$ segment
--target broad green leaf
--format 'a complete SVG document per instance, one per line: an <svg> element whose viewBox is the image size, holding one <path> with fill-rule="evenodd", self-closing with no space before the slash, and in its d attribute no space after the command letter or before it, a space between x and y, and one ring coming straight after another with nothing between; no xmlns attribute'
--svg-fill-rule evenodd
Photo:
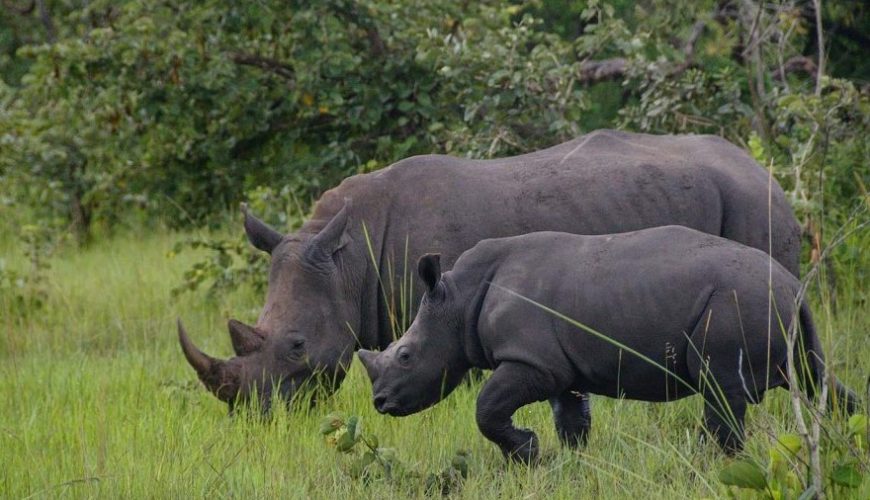
<svg viewBox="0 0 870 500"><path fill-rule="evenodd" d="M868 431L868 420L866 415L862 414L851 415L848 421L849 436L862 435L867 435Z"/></svg>
<svg viewBox="0 0 870 500"><path fill-rule="evenodd" d="M461 474L462 478L467 478L468 474L468 463L467 461L469 453L465 450L461 450L456 452L451 462L451 467L458 471Z"/></svg>
<svg viewBox="0 0 870 500"><path fill-rule="evenodd" d="M337 438L336 445L336 449L341 452L346 453L352 450L356 443L357 442L354 438L353 433L349 431L345 431L340 433L340 434Z"/></svg>
<svg viewBox="0 0 870 500"><path fill-rule="evenodd" d="M365 453L358 459L353 462L350 468L350 473L352 477L357 478L361 477L365 472L369 465L375 461L376 459L375 455L370 451Z"/></svg>
<svg viewBox="0 0 870 500"><path fill-rule="evenodd" d="M861 485L863 479L862 474L853 464L846 464L835 467L830 476L831 480L836 484L850 488L856 488Z"/></svg>
<svg viewBox="0 0 870 500"><path fill-rule="evenodd" d="M344 425L344 420L340 415L336 414L329 414L321 420L319 430L322 435L327 435L331 434L335 432Z"/></svg>
<svg viewBox="0 0 870 500"><path fill-rule="evenodd" d="M359 417L355 416L351 416L348 420L346 426L350 435L354 442L358 441L360 436L361 430L361 423Z"/></svg>
<svg viewBox="0 0 870 500"><path fill-rule="evenodd" d="M777 437L777 446L789 452L793 455L795 455L802 449L803 441L801 437L795 434L782 434Z"/></svg>
<svg viewBox="0 0 870 500"><path fill-rule="evenodd" d="M728 465L720 471L719 478L722 483L727 485L758 490L763 490L768 486L764 472L759 466L752 462L745 460L737 460Z"/></svg>

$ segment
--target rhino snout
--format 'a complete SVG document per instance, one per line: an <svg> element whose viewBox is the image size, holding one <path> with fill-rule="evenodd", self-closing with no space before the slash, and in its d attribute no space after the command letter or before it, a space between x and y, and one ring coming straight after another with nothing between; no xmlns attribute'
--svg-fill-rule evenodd
<svg viewBox="0 0 870 500"><path fill-rule="evenodd" d="M374 396L373 402L376 409L380 414L387 414L393 416L403 416L409 414L409 410L402 408L395 400L391 401L389 397L381 393Z"/></svg>
<svg viewBox="0 0 870 500"><path fill-rule="evenodd" d="M382 394L374 395L373 402L376 409L379 413L384 414L385 412L385 408L387 404L387 399L386 395Z"/></svg>

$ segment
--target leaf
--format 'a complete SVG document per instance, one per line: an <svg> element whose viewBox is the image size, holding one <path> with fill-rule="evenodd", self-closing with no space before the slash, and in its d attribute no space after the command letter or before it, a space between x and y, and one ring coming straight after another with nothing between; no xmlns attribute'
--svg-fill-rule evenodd
<svg viewBox="0 0 870 500"><path fill-rule="evenodd" d="M359 459L353 462L350 468L350 475L355 478L359 478L365 473L368 466L376 460L375 456L372 452L368 451L362 455Z"/></svg>
<svg viewBox="0 0 870 500"><path fill-rule="evenodd" d="M719 474L719 478L722 483L726 485L736 486L742 488L748 488L758 490L763 490L767 488L767 483L764 472L759 466L752 462L744 460L739 460L730 464L721 470Z"/></svg>
<svg viewBox="0 0 870 500"><path fill-rule="evenodd" d="M352 450L356 443L356 441L353 436L353 433L345 431L341 433L337 438L336 444L336 448L339 452L346 453Z"/></svg>
<svg viewBox="0 0 870 500"><path fill-rule="evenodd" d="M344 431L337 437L336 446L337 450L345 453L350 451L361 439L361 428L359 416L350 416L344 426Z"/></svg>
<svg viewBox="0 0 870 500"><path fill-rule="evenodd" d="M849 436L862 435L866 435L868 431L868 420L866 415L862 414L851 415L848 421Z"/></svg>
<svg viewBox="0 0 870 500"><path fill-rule="evenodd" d="M792 455L796 455L801 450L803 443L801 437L795 434L781 434L777 439L777 446L782 449L788 452Z"/></svg>
<svg viewBox="0 0 870 500"><path fill-rule="evenodd" d="M335 432L344 425L343 417L337 414L329 414L321 420L319 428L319 432L323 435L327 435L331 434Z"/></svg>
<svg viewBox="0 0 870 500"><path fill-rule="evenodd" d="M361 432L361 422L358 416L351 416L348 420L346 425L349 433L355 441L359 440Z"/></svg>
<svg viewBox="0 0 870 500"><path fill-rule="evenodd" d="M378 436L372 435L365 438L364 438L366 443L369 447L373 449L377 449L379 445L379 441L377 437Z"/></svg>
<svg viewBox="0 0 870 500"><path fill-rule="evenodd" d="M456 470L461 474L462 478L467 478L468 474L468 465L467 460L469 453L467 450L458 450L454 456L451 462L451 467Z"/></svg>
<svg viewBox="0 0 870 500"><path fill-rule="evenodd" d="M850 488L856 488L861 485L863 479L860 471L852 464L844 464L836 467L830 475L832 481L838 485Z"/></svg>

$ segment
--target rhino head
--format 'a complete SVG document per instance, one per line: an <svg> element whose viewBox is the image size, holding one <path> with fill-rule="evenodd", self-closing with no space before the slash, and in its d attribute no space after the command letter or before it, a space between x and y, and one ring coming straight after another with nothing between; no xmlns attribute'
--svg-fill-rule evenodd
<svg viewBox="0 0 870 500"><path fill-rule="evenodd" d="M427 254L420 258L418 265L418 274L427 288L416 317L406 333L380 353L360 349L357 353L373 384L373 402L378 412L398 416L413 414L437 403L449 394L459 383L470 367L462 347L463 311L464 302L441 275L439 254Z"/></svg>
<svg viewBox="0 0 870 500"><path fill-rule="evenodd" d="M221 400L229 403L231 411L236 403L250 400L256 395L263 411L270 409L274 395L279 394L288 402L302 387L312 387L312 380L319 387L331 390L341 382L351 361L356 342L353 333L359 329L360 317L357 277L360 272L350 264L347 247L352 239L348 232L348 202L320 231L303 231L285 236L251 215L244 206L246 232L251 243L257 248L271 254L271 265L266 303L255 327L233 320L228 321L228 329L236 356L227 360L214 358L200 351L190 339L180 321L178 325L179 340L185 357L206 387Z"/></svg>

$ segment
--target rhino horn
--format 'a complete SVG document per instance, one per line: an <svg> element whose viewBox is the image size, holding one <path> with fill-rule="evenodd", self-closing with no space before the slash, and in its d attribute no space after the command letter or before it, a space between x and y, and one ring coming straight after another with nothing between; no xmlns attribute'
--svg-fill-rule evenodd
<svg viewBox="0 0 870 500"><path fill-rule="evenodd" d="M378 353L364 349L360 349L357 354L361 362L365 368L370 379L373 383L378 378L379 374L379 370L377 360Z"/></svg>
<svg viewBox="0 0 870 500"><path fill-rule="evenodd" d="M197 373L200 379L210 391L223 401L229 402L234 399L238 390L238 384L226 382L237 378L227 371L226 362L211 357L199 350L190 340L180 318L177 322L179 340L184 356Z"/></svg>
<svg viewBox="0 0 870 500"><path fill-rule="evenodd" d="M237 355L241 356L249 354L257 350L262 346L265 336L255 328L233 319L228 320L228 327L233 347Z"/></svg>
<svg viewBox="0 0 870 500"><path fill-rule="evenodd" d="M271 254L274 249L283 238L282 234L251 214L246 203L241 203L241 209L244 214L244 227L248 238L252 245L260 250Z"/></svg>
<svg viewBox="0 0 870 500"><path fill-rule="evenodd" d="M347 230L349 218L349 213L351 202L351 198L345 198L343 207L333 217L324 228L319 231L308 244L305 252L305 257L311 264L329 264L333 263L333 255L351 241L350 235Z"/></svg>

